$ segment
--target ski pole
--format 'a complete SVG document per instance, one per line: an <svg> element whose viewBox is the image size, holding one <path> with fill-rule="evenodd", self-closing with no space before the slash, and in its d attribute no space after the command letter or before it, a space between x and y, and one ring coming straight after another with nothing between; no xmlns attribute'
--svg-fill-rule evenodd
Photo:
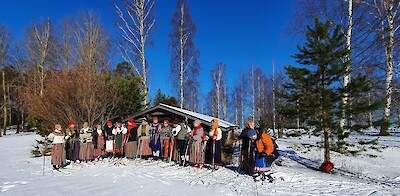
<svg viewBox="0 0 400 196"><path fill-rule="evenodd" d="M141 146L140 142L140 138L138 138L137 150L135 151L137 152L136 155L136 159L139 157L140 149L141 151L140 144Z"/></svg>
<svg viewBox="0 0 400 196"><path fill-rule="evenodd" d="M184 156L183 166L185 166L187 151L188 153L189 142L190 144L190 139L187 139L187 142Z"/></svg>
<svg viewBox="0 0 400 196"><path fill-rule="evenodd" d="M238 174L240 174L240 170L242 159L241 155L242 156L241 150L242 144L241 146L241 142L239 139L239 152L238 165L238 169L237 170Z"/></svg>
<svg viewBox="0 0 400 196"><path fill-rule="evenodd" d="M172 160L172 157L174 149L174 144L175 146L173 138L171 142L172 142L172 145L170 147L170 153L169 162L173 161Z"/></svg>
<svg viewBox="0 0 400 196"><path fill-rule="evenodd" d="M213 155L212 160L212 171L216 170L215 169L215 141L213 138L212 145L213 145L212 148L212 153Z"/></svg>
<svg viewBox="0 0 400 196"><path fill-rule="evenodd" d="M47 136L45 136L44 140L43 155L43 177L45 173L45 155L47 148Z"/></svg>

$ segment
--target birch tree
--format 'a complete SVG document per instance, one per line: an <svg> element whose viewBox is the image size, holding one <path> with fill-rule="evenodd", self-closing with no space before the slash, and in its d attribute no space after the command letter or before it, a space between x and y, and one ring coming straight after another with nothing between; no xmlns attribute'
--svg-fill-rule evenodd
<svg viewBox="0 0 400 196"><path fill-rule="evenodd" d="M28 44L27 50L29 56L26 69L30 70L34 70L32 73L34 86L36 90L34 93L38 92L40 96L43 96L44 94L46 71L50 69L54 69L56 60L56 46L57 44L52 32L53 32L53 29L49 19L39 24L33 23L32 28L28 29L27 46Z"/></svg>
<svg viewBox="0 0 400 196"><path fill-rule="evenodd" d="M347 14L347 22L346 33L344 34L346 38L346 46L345 46L350 52L351 46L352 29L353 25L353 0L347 0L348 5ZM345 65L345 72L343 78L343 85L346 89L350 81L350 64L345 62L350 62L350 54L348 54L344 57L344 61L343 65ZM345 124L345 112L343 108L341 117L339 123L339 132L343 132ZM347 92L345 92L342 98L342 103L345 107L346 106L349 98Z"/></svg>
<svg viewBox="0 0 400 196"><path fill-rule="evenodd" d="M232 112L234 116L233 117L233 123L234 121L236 125L242 126L241 123L240 119L241 119L240 111L241 101L241 95L240 88L236 83L232 93L232 98L234 99L231 99L233 103L232 104L231 106L233 106L232 111L234 112Z"/></svg>
<svg viewBox="0 0 400 196"><path fill-rule="evenodd" d="M376 10L376 18L381 24L379 31L383 45L385 57L386 70L385 85L385 105L383 121L381 125L380 135L389 135L388 129L391 119L392 96L393 92L393 83L392 85L393 78L393 74L395 70L395 62L394 53L396 45L395 42L395 35L398 30L400 26L399 24L397 24L400 18L398 14L400 7L400 1L396 0L374 0L371 4Z"/></svg>
<svg viewBox="0 0 400 196"><path fill-rule="evenodd" d="M72 20L67 20L63 21L59 28L60 29L58 33L58 39L60 44L58 50L58 62L61 67L62 70L67 70L71 67L72 59L72 41L73 37L72 32Z"/></svg>
<svg viewBox="0 0 400 196"><path fill-rule="evenodd" d="M174 87L178 86L179 92L180 107L195 110L194 106L198 101L197 93L198 89L198 84L197 79L200 65L198 64L199 53L194 44L194 37L197 30L190 13L190 8L187 0L177 0L176 9L171 20L171 31L169 35L169 45L172 51L171 58L171 75L180 83L174 83Z"/></svg>
<svg viewBox="0 0 400 196"><path fill-rule="evenodd" d="M249 76L250 74L251 90L251 116L253 121L255 121L255 102L256 104L255 91L256 87L255 86L255 82L256 78L255 80L254 66L252 66L250 72Z"/></svg>
<svg viewBox="0 0 400 196"><path fill-rule="evenodd" d="M147 108L148 100L148 63L146 59L146 49L149 44L149 39L153 29L156 19L153 14L153 10L155 2L152 0L127 0L122 2L122 6L115 4L114 6L119 19L117 26L121 33L122 40L118 47L124 60L130 64L134 70L135 73L140 77L142 85L142 91L145 95L144 104Z"/></svg>
<svg viewBox="0 0 400 196"><path fill-rule="evenodd" d="M2 25L0 25L0 56L2 77L2 81L3 101L3 131L4 135L6 135L7 115L7 100L6 87L5 68L6 64L6 60L8 57L8 52L10 40L10 34L8 30ZM2 133L0 130L0 137L2 137Z"/></svg>
<svg viewBox="0 0 400 196"><path fill-rule="evenodd" d="M85 13L81 13L79 17L74 19L69 25L68 30L71 35L72 43L75 49L71 55L73 58L75 64L85 67L90 70L98 71L107 69L109 65L109 59L110 39L108 35L103 27L100 23L99 17L92 12ZM68 55L68 43L63 43L63 44ZM63 42L67 42L69 40L63 40Z"/></svg>
<svg viewBox="0 0 400 196"><path fill-rule="evenodd" d="M212 80L212 88L210 92L210 94L212 101L212 106L213 116L214 116L221 119L224 118L224 111L226 111L227 103L226 105L227 100L226 83L226 79L225 75L226 69L226 65L222 62L217 64L216 65L210 72Z"/></svg>

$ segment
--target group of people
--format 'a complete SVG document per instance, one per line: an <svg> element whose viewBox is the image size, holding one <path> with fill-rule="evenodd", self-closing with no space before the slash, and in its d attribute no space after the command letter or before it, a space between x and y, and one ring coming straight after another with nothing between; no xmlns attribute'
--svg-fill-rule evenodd
<svg viewBox="0 0 400 196"><path fill-rule="evenodd" d="M150 124L146 118L139 119L142 123L138 126L132 118L127 121L127 126L119 122L113 123L109 120L103 128L98 124L93 131L87 122L84 123L82 129L77 130L73 121L70 122L67 129L63 131L61 125L56 124L55 129L48 137L52 142L52 164L55 170L66 165L67 161L79 163L107 158L121 158L125 157L129 159L139 158L169 161L174 161L182 165L190 164L196 167L202 167L205 162L209 163L215 168L222 165L222 131L219 127L217 118L212 120L210 130L204 130L200 120L194 120L192 128L186 123L175 120L171 123L165 119L161 125L157 116L153 116ZM245 128L238 137L240 144L240 169L247 172L252 175L261 173L267 171L278 155L271 137L263 131L256 130L253 121L248 120Z"/></svg>
<svg viewBox="0 0 400 196"><path fill-rule="evenodd" d="M246 127L242 131L238 138L240 142L240 164L239 169L246 172L251 175L255 177L260 177L264 179L266 178L265 173L270 171L273 162L279 157L279 153L277 149L277 145L272 138L266 131L260 130L255 128L255 123L251 120L246 120ZM267 176L270 178L272 176Z"/></svg>
<svg viewBox="0 0 400 196"><path fill-rule="evenodd" d="M73 121L69 122L68 128L63 131L61 125L55 124L55 130L47 137L53 143L52 152L52 164L55 170L67 165L67 160L77 163L97 160L105 158L126 158L130 159L137 158L171 161L175 161L182 165L191 164L195 167L202 167L206 160L207 151L211 165L218 167L222 165L221 153L222 143L222 130L219 128L217 119L212 120L211 130L207 133L203 128L200 120L193 121L193 129L186 123L175 120L171 124L169 120L165 120L160 124L157 116L153 116L150 124L146 118L139 119L142 123L138 126L132 118L127 121L127 126L119 122L113 123L109 120L103 128L98 124L93 131L85 121L81 130L76 129Z"/></svg>

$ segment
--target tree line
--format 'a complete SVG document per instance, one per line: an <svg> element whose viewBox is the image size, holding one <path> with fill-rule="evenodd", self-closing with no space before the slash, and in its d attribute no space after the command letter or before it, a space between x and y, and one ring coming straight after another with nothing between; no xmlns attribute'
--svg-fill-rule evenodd
<svg viewBox="0 0 400 196"><path fill-rule="evenodd" d="M226 70L228 66L223 62L219 62L209 71L213 87L203 96L199 83L200 53L193 40L197 30L190 13L190 6L188 0L178 0L170 21L169 45L171 58L170 67L174 90L173 95L166 95L159 91L153 101L148 98L148 71L152 64L146 59L147 49L152 45L151 36L155 29L157 18L154 8L156 2L152 0L122 0L115 3L113 8L117 17L116 26L119 33L115 36L111 36L100 23L100 18L92 12L84 13L55 25L49 20L34 23L27 29L23 42L11 45L12 35L5 25L0 27L0 54L2 77L1 89L3 126L4 132L7 124L22 124L27 120L32 126L44 128L56 123L65 123L73 118L79 125L86 121L92 124L130 114L156 103L164 102L194 111L208 114L218 118L231 121L243 127L247 119L253 119L260 127L277 129L280 136L283 134L280 128L292 128L305 127L311 124L304 110L305 94L300 94L295 99L288 88L302 85L293 75L297 71L288 66L285 73L265 74L264 69L270 69L272 65L244 65L246 68L236 75L236 81L233 86L228 86ZM388 134L388 128L400 114L398 104L399 95L396 91L398 83L396 67L398 50L398 10L400 5L398 0L326 1L296 0L293 4L296 8L288 26L291 34L302 35L307 32L306 25L312 26L316 17L330 25L328 32L332 33L335 29L343 35L342 47L350 51L343 56L338 57L344 70L334 78L340 78L334 85L343 87L339 97L340 101L335 103L335 126L333 130L340 141L348 134L349 130L377 126L381 126L381 135ZM349 90L359 78L363 78L369 86L353 92ZM363 104L376 109L356 113L354 105ZM121 56L124 61L115 66L110 64L114 54ZM200 104L203 97L206 103ZM306 63L298 60L299 64Z"/></svg>

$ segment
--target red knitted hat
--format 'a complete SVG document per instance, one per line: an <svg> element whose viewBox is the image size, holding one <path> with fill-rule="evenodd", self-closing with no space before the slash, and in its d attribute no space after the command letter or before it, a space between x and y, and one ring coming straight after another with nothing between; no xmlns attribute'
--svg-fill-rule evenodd
<svg viewBox="0 0 400 196"><path fill-rule="evenodd" d="M134 120L135 119L131 118L127 121L130 123L134 124Z"/></svg>
<svg viewBox="0 0 400 196"><path fill-rule="evenodd" d="M111 126L109 125L112 125L112 123L113 122L109 121L108 120L107 125Z"/></svg>
<svg viewBox="0 0 400 196"><path fill-rule="evenodd" d="M70 121L69 124L69 126L74 125L76 124L72 121Z"/></svg>

